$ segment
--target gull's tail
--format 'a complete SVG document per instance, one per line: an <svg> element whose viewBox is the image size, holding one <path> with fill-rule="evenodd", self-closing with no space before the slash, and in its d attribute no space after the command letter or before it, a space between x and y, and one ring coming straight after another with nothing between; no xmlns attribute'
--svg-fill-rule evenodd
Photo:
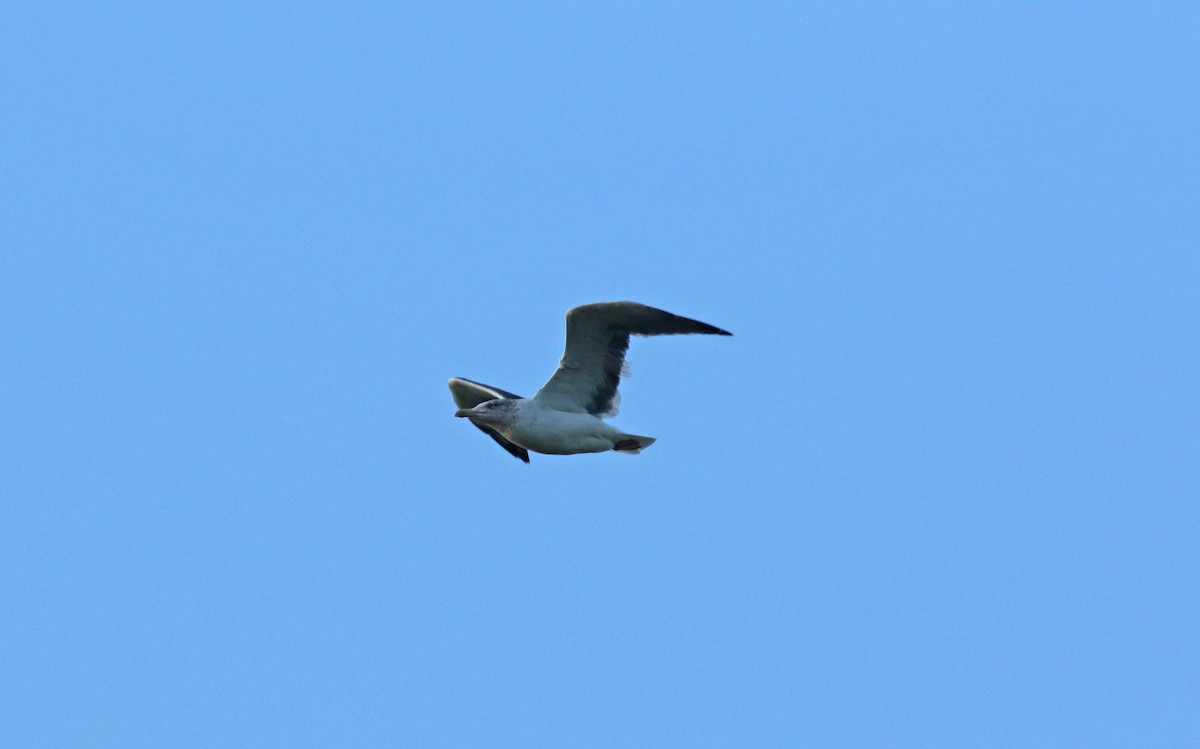
<svg viewBox="0 0 1200 749"><path fill-rule="evenodd" d="M625 434L621 434L617 436L612 449L619 452L629 454L637 454L654 443L657 438Z"/></svg>

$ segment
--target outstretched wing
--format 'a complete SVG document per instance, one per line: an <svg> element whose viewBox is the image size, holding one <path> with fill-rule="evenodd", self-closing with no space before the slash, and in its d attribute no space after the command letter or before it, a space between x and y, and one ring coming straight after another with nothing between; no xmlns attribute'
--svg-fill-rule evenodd
<svg viewBox="0 0 1200 749"><path fill-rule="evenodd" d="M608 302L578 306L568 311L565 351L556 372L533 398L557 410L589 413L604 418L615 415L623 363L631 335L700 334L733 335L726 331L708 324L634 302Z"/></svg>
<svg viewBox="0 0 1200 749"><path fill-rule="evenodd" d="M482 402L498 399L520 399L518 395L496 388L462 378L451 378L448 383L455 403L460 408L472 408ZM495 430L489 427L472 422L478 428L487 434L508 452L526 463L530 462L529 454L527 450L512 443Z"/></svg>

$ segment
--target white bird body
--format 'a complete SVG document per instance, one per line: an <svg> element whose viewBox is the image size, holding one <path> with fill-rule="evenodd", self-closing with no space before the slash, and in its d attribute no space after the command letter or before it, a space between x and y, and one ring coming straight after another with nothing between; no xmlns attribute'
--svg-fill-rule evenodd
<svg viewBox="0 0 1200 749"><path fill-rule="evenodd" d="M618 443L631 438L597 417L585 412L571 412L555 410L542 404L536 398L520 401L519 417L513 428L501 432L513 442L531 451L547 454L568 454L602 452L613 450ZM640 438L652 442L652 438Z"/></svg>
<svg viewBox="0 0 1200 749"><path fill-rule="evenodd" d="M583 305L571 309L567 315L567 339L564 354L553 377L529 400L496 388L461 378L451 378L449 385L458 409L456 416L465 417L517 458L529 463L528 451L550 454L571 454L613 451L636 454L655 442L654 438L623 433L602 420L616 414L619 401L618 389L630 335L654 335L694 333L732 335L711 325L633 302L612 302Z"/></svg>

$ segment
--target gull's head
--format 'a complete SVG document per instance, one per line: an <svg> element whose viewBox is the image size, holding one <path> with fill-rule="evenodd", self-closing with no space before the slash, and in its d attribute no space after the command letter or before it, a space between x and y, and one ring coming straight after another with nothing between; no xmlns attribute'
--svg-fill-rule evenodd
<svg viewBox="0 0 1200 749"><path fill-rule="evenodd" d="M519 402L515 399L496 399L483 402L470 409L460 409L455 412L455 416L468 418L475 423L492 425L508 423L515 420Z"/></svg>

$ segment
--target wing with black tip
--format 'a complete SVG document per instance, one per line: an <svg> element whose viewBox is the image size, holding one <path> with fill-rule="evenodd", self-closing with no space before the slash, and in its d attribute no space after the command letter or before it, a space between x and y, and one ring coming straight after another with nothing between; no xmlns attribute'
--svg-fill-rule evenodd
<svg viewBox="0 0 1200 749"><path fill-rule="evenodd" d="M449 385L454 401L458 407L468 409L486 401L498 399L519 399L521 396L493 387L462 378L450 378ZM475 426L487 434L509 453L526 463L530 462L529 454L527 450L509 441L494 429L476 423Z"/></svg>

